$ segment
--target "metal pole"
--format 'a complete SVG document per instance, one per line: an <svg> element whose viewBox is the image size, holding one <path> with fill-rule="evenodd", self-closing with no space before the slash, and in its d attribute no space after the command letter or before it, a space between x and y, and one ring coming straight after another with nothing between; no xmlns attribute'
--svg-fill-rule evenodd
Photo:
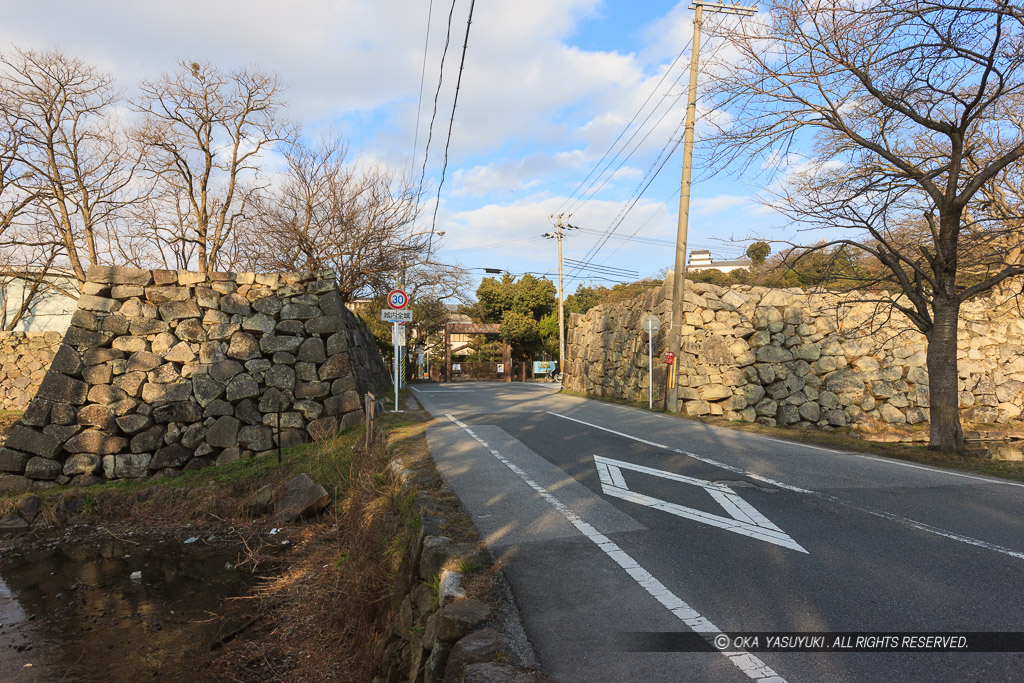
<svg viewBox="0 0 1024 683"><path fill-rule="evenodd" d="M397 321L393 323L393 344L394 366L394 412L398 412L398 404L399 382L398 372L399 356L399 347L397 343L397 330L398 326Z"/></svg>

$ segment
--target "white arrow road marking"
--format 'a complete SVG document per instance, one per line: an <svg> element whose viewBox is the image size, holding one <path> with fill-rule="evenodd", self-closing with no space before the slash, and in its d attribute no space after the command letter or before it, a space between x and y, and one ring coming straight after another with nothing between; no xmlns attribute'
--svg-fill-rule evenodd
<svg viewBox="0 0 1024 683"><path fill-rule="evenodd" d="M522 469L507 459L482 439L467 425L450 414L446 414L447 418L460 427L514 473L549 504L564 516L574 527L614 561L639 585L687 626L697 633L714 634L721 633L720 629L670 590L609 538L602 534L546 489L538 484ZM753 654L743 651L722 651L723 655L735 666L749 678L760 683L786 683L785 679L777 674L774 670Z"/></svg>
<svg viewBox="0 0 1024 683"><path fill-rule="evenodd" d="M594 459L604 494L656 509L681 517L805 553L805 549L740 497L726 485L595 455ZM730 516L728 518L665 501L629 490L622 474L623 469L634 471L703 488L717 501Z"/></svg>

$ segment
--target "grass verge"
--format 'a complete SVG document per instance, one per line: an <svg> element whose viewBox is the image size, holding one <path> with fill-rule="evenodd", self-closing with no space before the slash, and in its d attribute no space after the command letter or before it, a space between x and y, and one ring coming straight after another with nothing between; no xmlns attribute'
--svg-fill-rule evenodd
<svg viewBox="0 0 1024 683"><path fill-rule="evenodd" d="M924 445L872 441L859 435L848 427L831 431L791 429L744 422L730 421L720 417L694 417L682 415L655 408L654 411L674 418L707 424L714 426L754 433L777 439L818 446L835 450L865 453L937 467L958 470L1024 482L1024 462L994 460L981 457L961 455L957 453L933 450ZM647 403L593 396L562 389L562 394L648 410Z"/></svg>

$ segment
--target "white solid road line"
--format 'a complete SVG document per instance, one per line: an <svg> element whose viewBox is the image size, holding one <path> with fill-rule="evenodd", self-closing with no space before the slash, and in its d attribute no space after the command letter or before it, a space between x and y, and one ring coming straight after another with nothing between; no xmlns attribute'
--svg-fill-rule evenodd
<svg viewBox="0 0 1024 683"><path fill-rule="evenodd" d="M849 454L861 458L887 464L923 470L944 475L970 479L992 484L998 484L1024 488L1024 483L954 472L949 471L927 466L920 465L897 460L882 458L864 454L852 453L846 452Z"/></svg>
<svg viewBox="0 0 1024 683"><path fill-rule="evenodd" d="M1024 553L991 543L946 530L893 513L877 510L856 504L828 494L798 487L757 475L746 470L676 448L631 435L546 410L548 414L632 440L686 456L717 467L794 492L814 495L861 512L902 524L915 529L974 546L990 550L1019 559L1024 559ZM913 465L908 466L954 476L963 476L989 483L1015 483L964 475ZM872 460L889 461L868 456L860 456Z"/></svg>
<svg viewBox="0 0 1024 683"><path fill-rule="evenodd" d="M696 632L710 634L722 633L720 629L677 596L613 542L580 517L557 498L530 478L528 474L489 445L466 425L450 414L446 414L447 418L460 427L541 496L547 502L559 512L575 527L629 574L640 586L690 628ZM753 680L763 683L787 683L784 679L757 657L745 651L722 652L737 668Z"/></svg>

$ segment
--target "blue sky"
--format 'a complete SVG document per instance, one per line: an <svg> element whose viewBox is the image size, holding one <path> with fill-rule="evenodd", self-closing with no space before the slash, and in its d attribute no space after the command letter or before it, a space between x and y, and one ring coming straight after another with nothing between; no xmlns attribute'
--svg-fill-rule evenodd
<svg viewBox="0 0 1024 683"><path fill-rule="evenodd" d="M617 218L637 185L682 122L692 14L684 3L611 0L481 0L475 6L436 228L445 232L435 258L470 268L495 267L520 272L555 272L555 244L539 236L550 229L549 214L571 209L570 223L587 229L565 240L566 258L582 259ZM287 85L291 114L311 137L331 128L349 140L351 156L366 164L374 160L405 172L422 163L450 1L434 0L417 137L417 107L430 0L357 0L291 3L182 0L173 4L100 0L88 3L21 3L5 10L0 45L61 49L110 71L129 95L136 81L172 68L177 58L206 58L225 68L252 63L277 71ZM593 261L650 276L673 262L673 246L620 238L675 241L681 145ZM694 183L689 246L710 249L720 259L741 254L747 237L771 235L779 220L754 201L759 188L722 176ZM470 0L457 0L426 176L424 213L415 230L430 229ZM578 202L567 201L652 91L653 95L640 119L655 105L657 111L635 140L651 132L613 177ZM656 85L683 48L685 52L656 90Z"/></svg>

